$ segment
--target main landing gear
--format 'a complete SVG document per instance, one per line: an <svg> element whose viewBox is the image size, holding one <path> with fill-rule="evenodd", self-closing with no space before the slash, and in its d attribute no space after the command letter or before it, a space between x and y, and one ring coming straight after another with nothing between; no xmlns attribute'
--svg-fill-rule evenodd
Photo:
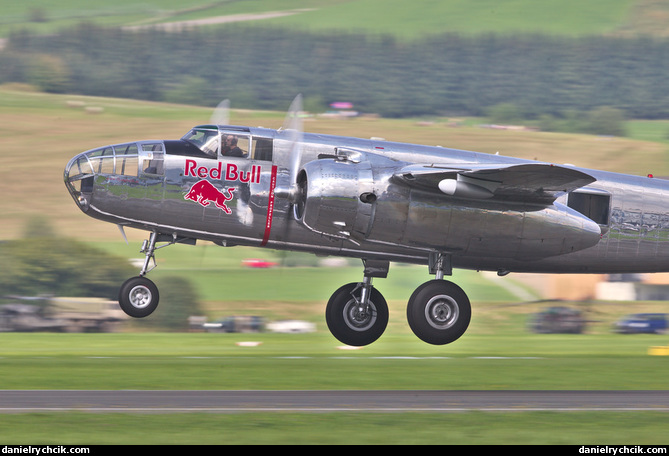
<svg viewBox="0 0 669 456"><path fill-rule="evenodd" d="M451 275L450 256L435 253L429 257L430 273L435 275L435 280L429 281L418 287L410 297L407 307L407 319L410 327L416 336L425 342L436 345L443 345L453 342L465 333L471 318L471 307L469 299L462 289L452 282L443 280L444 274ZM364 278L362 283L351 283L339 288L331 297L326 308L326 321L331 332L340 342L353 346L362 346L372 343L381 336L388 323L388 306L381 293L372 286L372 277L387 277L389 265L388 261L376 261L364 260Z"/></svg>
<svg viewBox="0 0 669 456"><path fill-rule="evenodd" d="M389 317L388 307L385 299L372 285L372 278L377 277L386 278L390 262L380 261L363 260L364 268L364 278L362 283L350 283L339 288L331 297L326 307L326 321L329 329L335 338L348 345L355 346L362 346L370 344L379 338L386 328Z"/></svg>

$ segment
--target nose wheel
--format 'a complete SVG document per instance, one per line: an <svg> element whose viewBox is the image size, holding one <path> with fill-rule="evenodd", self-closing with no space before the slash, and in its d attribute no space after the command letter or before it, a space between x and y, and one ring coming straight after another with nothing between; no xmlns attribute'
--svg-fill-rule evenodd
<svg viewBox="0 0 669 456"><path fill-rule="evenodd" d="M128 279L122 286L119 293L119 304L123 311L130 316L137 318L142 318L148 316L157 308L159 301L159 293L155 284L150 280L145 277L138 276Z"/></svg>

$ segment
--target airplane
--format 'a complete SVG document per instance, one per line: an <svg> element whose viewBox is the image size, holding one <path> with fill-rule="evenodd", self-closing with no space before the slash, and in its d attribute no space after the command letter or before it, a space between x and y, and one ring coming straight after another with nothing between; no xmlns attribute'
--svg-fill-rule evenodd
<svg viewBox="0 0 669 456"><path fill-rule="evenodd" d="M388 276L390 262L426 265L433 278L418 286L408 300L406 317L412 331L421 341L438 346L454 342L466 332L471 319L471 304L466 293L456 284L444 279L456 268L497 272L501 277L512 272L557 273L637 273L669 271L669 181L646 176L636 176L449 148L303 132L300 95L292 105L280 129L227 125L227 116L216 115L220 122L195 126L179 140L145 140L105 146L78 154L65 166L64 181L78 208L93 218L118 225L124 235L126 226L151 233L140 249L146 256L139 275L128 279L119 290L119 305L128 315L139 318L149 316L159 304L158 287L145 275L156 266L156 250L176 243L193 244L202 239L223 246L252 246L362 259L363 281L345 284L333 292L325 308L326 323L333 336L349 346L363 346L375 342L385 331L389 317L387 302L372 280Z"/></svg>

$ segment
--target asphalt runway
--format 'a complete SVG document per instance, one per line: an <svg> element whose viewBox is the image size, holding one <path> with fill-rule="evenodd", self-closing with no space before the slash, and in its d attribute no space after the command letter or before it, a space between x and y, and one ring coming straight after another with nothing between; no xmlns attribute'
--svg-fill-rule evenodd
<svg viewBox="0 0 669 456"><path fill-rule="evenodd" d="M423 391L315 391L208 391L178 390L142 391L138 390L122 391L98 390L2 390L0 394L0 413L15 413L69 411L148 413L204 412L221 413L258 412L422 412L501 411L660 411L669 412L669 391Z"/></svg>

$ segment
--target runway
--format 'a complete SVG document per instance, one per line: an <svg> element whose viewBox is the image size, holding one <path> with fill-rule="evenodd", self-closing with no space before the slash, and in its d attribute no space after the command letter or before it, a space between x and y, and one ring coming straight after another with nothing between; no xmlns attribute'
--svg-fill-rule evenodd
<svg viewBox="0 0 669 456"><path fill-rule="evenodd" d="M58 412L67 411L146 413L208 412L215 413L266 412L449 412L476 411L520 412L525 411L658 411L669 412L669 391L422 391L406 391L402 390L386 391L315 391L208 391L178 390L142 391L138 390L122 391L100 390L1 390L0 395L0 413Z"/></svg>

